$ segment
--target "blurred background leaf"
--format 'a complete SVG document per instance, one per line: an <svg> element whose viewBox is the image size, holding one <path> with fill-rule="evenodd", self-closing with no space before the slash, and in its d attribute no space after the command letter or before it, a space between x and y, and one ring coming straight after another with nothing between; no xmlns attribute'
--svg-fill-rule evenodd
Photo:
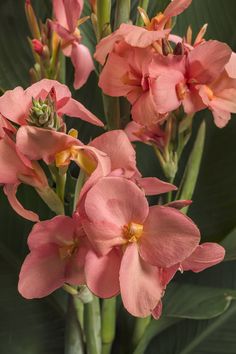
<svg viewBox="0 0 236 354"><path fill-rule="evenodd" d="M146 354L188 354L232 354L236 352L236 338L235 334L236 318L236 304L226 296L236 289L236 271L235 254L236 234L233 230L236 225L236 121L234 116L226 128L221 130L216 128L209 113L203 112L195 117L194 130L195 135L202 118L207 120L207 136L199 178L193 198L194 202L189 213L200 228L204 240L222 240L228 251L228 262L199 274L190 274L179 275L174 279L177 283L167 290L163 318L159 321L152 322L152 341L146 350ZM64 318L61 311L50 298L38 301L25 301L17 294L17 278L20 265L27 252L26 240L32 224L18 217L10 208L2 192L0 196L1 206L0 221L1 225L0 246L0 279L1 283L0 306L1 311L0 332L0 352L12 354L58 354L63 353L64 331ZM6 0L0 2L0 88L11 89L18 85L25 87L29 85L28 71L33 62L27 43L28 29L24 14L24 0ZM207 38L213 38L226 42L236 51L236 39L235 22L236 4L235 0L193 0L191 7L180 16L174 29L175 33L184 34L191 23L195 35L204 23L209 23ZM101 93L97 85L97 74L93 73L84 87L76 93L72 90L73 68L67 60L67 81L75 96L100 118L104 118ZM151 148L137 143L138 162L143 174L149 176L153 175L162 176L157 162ZM40 212L42 218L51 217L43 203L30 188L21 188L20 199L25 206ZM79 131L79 138L86 142L103 131L102 130L76 120L76 127ZM87 21L82 27L84 42L93 53L96 42L91 22ZM31 0L38 15L44 20L50 13L50 0ZM149 11L150 17L166 7L168 0L150 1ZM175 181L178 185L194 141L194 134L182 158L180 172ZM133 1L131 16L135 20L137 1ZM89 3L85 1L84 15L89 14ZM74 122L68 119L68 127L75 126ZM196 320L205 314L207 319ZM210 318L222 312L222 316ZM193 319L182 319L190 316L190 312ZM172 312L176 317L168 317ZM114 346L114 354L119 353Z"/></svg>

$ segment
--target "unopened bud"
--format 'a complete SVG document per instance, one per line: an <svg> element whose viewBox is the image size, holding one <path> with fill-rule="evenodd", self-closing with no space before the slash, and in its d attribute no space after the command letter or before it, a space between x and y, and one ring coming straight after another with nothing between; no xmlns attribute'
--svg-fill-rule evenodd
<svg viewBox="0 0 236 354"><path fill-rule="evenodd" d="M36 53L41 56L43 52L44 47L41 41L37 39L33 39L32 42L33 48Z"/></svg>
<svg viewBox="0 0 236 354"><path fill-rule="evenodd" d="M39 28L37 19L30 0L26 0L25 3L25 10L26 16L28 23L30 29L33 37L37 39L40 39L40 30Z"/></svg>

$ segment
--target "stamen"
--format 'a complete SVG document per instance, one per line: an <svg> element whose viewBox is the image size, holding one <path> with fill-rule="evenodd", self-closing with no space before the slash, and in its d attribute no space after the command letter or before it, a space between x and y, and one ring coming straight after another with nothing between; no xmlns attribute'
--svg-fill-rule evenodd
<svg viewBox="0 0 236 354"><path fill-rule="evenodd" d="M133 242L137 242L140 238L142 236L143 230L143 226L144 225L131 222L123 227L123 235L126 240L131 243Z"/></svg>

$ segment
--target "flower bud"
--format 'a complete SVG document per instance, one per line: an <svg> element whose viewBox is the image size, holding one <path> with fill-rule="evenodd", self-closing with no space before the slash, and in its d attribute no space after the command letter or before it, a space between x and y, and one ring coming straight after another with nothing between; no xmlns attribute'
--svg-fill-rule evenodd
<svg viewBox="0 0 236 354"><path fill-rule="evenodd" d="M33 48L36 53L41 56L43 52L44 47L41 41L37 39L33 39L32 42Z"/></svg>

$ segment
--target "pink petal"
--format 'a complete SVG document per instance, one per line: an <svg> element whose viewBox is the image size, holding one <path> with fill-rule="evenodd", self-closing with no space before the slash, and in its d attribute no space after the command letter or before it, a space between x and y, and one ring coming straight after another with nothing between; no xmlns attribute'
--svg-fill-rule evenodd
<svg viewBox="0 0 236 354"><path fill-rule="evenodd" d="M70 99L60 110L61 113L70 116L77 118L79 118L85 121L98 126L104 126L103 122L100 120L92 113L88 110L80 103L74 99Z"/></svg>
<svg viewBox="0 0 236 354"><path fill-rule="evenodd" d="M60 215L48 220L35 224L28 238L28 245L30 250L33 250L44 245L49 243L62 246L67 244L71 244L74 238L75 234L75 229L76 225L73 219L69 217Z"/></svg>
<svg viewBox="0 0 236 354"><path fill-rule="evenodd" d="M54 245L48 244L49 245L44 245L30 253L26 258L22 266L21 271L19 276L19 280L18 289L22 296L28 299L37 298L41 298L48 295L58 288L62 286L64 282L64 269L65 265L61 260L59 256L58 248Z"/></svg>
<svg viewBox="0 0 236 354"><path fill-rule="evenodd" d="M192 114L197 112L206 108L206 106L202 100L202 99L199 94L199 91L193 87L191 87L191 90L187 92L182 102L183 104L184 109L185 113L190 114Z"/></svg>
<svg viewBox="0 0 236 354"><path fill-rule="evenodd" d="M25 126L20 128L17 133L16 142L18 148L20 152L26 156L31 160L40 160L42 159L48 164L52 163L55 159L55 154L68 148L73 145L78 146L82 144L79 140L72 137L66 134L50 130L43 129L29 126Z"/></svg>
<svg viewBox="0 0 236 354"><path fill-rule="evenodd" d="M88 221L82 221L83 226L91 242L96 243L96 247L100 249L102 253L107 253L112 246L123 244L125 241L123 237L123 227L131 222L142 224L144 221L148 213L148 204L143 192L132 182L126 179L118 177L106 177L100 179L88 192L86 197L84 206Z"/></svg>
<svg viewBox="0 0 236 354"><path fill-rule="evenodd" d="M192 253L197 246L200 240L200 234L198 229L195 224L191 220L176 209L162 206L154 206L150 208L148 217L145 222L143 234L140 239L140 253L143 259L151 264L162 267L170 267L175 264L182 261Z"/></svg>
<svg viewBox="0 0 236 354"><path fill-rule="evenodd" d="M75 89L78 89L85 84L92 70L94 70L94 66L93 61L91 57L91 55L87 47L81 44L75 42L72 44L71 59L72 63L75 69L75 73L74 86Z"/></svg>
<svg viewBox="0 0 236 354"><path fill-rule="evenodd" d="M6 118L20 125L22 125L26 124L26 119L28 116L32 101L31 97L24 91L22 87L17 87L13 90L10 90L5 92L3 96L0 97L0 113Z"/></svg>
<svg viewBox="0 0 236 354"><path fill-rule="evenodd" d="M190 52L188 56L189 62L189 77L194 79L200 84L208 83L216 79L219 75L224 69L225 65L228 63L232 53L232 51L229 46L224 43L214 40L210 40L201 44L196 47Z"/></svg>
<svg viewBox="0 0 236 354"><path fill-rule="evenodd" d="M133 121L131 121L126 125L125 130L124 130L128 137L131 142L139 141L142 142L142 140L138 135L134 134L138 132L142 129L143 126Z"/></svg>
<svg viewBox="0 0 236 354"><path fill-rule="evenodd" d="M45 98L52 88L56 89L55 90L57 101L59 101L66 98L68 99L71 97L71 93L69 89L66 85L62 84L55 80L44 79L32 85L25 91L30 97L39 98L45 99Z"/></svg>
<svg viewBox="0 0 236 354"><path fill-rule="evenodd" d="M200 272L207 268L208 268L215 265L219 263L224 259L225 253L225 249L221 246L215 243L204 243L200 245L199 245L191 255L186 259L182 262L182 267L184 271L191 270L194 272Z"/></svg>
<svg viewBox="0 0 236 354"><path fill-rule="evenodd" d="M157 79L151 81L151 89L156 107L156 109L159 113L163 113L170 112L178 108L182 104L177 95L176 88L176 84L183 82L185 79L182 73L179 71L169 69L168 73L161 74Z"/></svg>
<svg viewBox="0 0 236 354"><path fill-rule="evenodd" d="M21 159L17 152L15 144L8 136L3 137L5 138L0 139L0 164L1 168L0 179L0 183L4 184L6 183L10 184L14 184L19 182L19 178L18 178L20 174L31 174L31 170L27 167Z"/></svg>
<svg viewBox="0 0 236 354"><path fill-rule="evenodd" d="M158 268L151 265L142 260L139 255L137 245L133 243L126 248L121 264L120 273L120 284L121 294L124 306L133 316L141 317L145 317L151 314L151 312L155 309L161 298L162 293L162 289L159 278L159 273Z"/></svg>
<svg viewBox="0 0 236 354"><path fill-rule="evenodd" d="M71 32L74 32L77 27L77 22L81 14L83 7L83 0L64 0L64 4L67 21L68 27Z"/></svg>
<svg viewBox="0 0 236 354"><path fill-rule="evenodd" d="M226 64L225 69L230 77L236 79L236 53L233 52L228 63Z"/></svg>
<svg viewBox="0 0 236 354"><path fill-rule="evenodd" d="M87 255L85 265L86 280L88 288L97 296L103 298L107 298L115 296L119 293L119 272L121 260L121 255L119 251L113 248L107 255L99 257L91 249Z"/></svg>
<svg viewBox="0 0 236 354"><path fill-rule="evenodd" d="M161 274L161 282L164 289L166 288L166 287L173 278L178 270L179 270L180 266L180 264L179 263L167 268L162 268L160 272Z"/></svg>
<svg viewBox="0 0 236 354"><path fill-rule="evenodd" d="M66 42L70 42L70 43L75 41L76 39L74 35L67 29L67 26L64 26L59 23L54 21L50 21L50 23L52 30L56 32L60 38L64 40ZM65 56L70 56L70 54L68 54L68 47L64 47L62 51Z"/></svg>
<svg viewBox="0 0 236 354"><path fill-rule="evenodd" d="M231 118L231 113L226 111L223 111L218 109L214 109L212 112L214 118L214 122L218 128L224 128L228 123Z"/></svg>
<svg viewBox="0 0 236 354"><path fill-rule="evenodd" d="M94 139L90 144L92 146L106 153L109 157L111 161L111 170L122 169L123 171L123 175L128 178L133 176L137 169L136 164L136 154L134 149L128 139L124 131L120 130L114 130L105 133Z"/></svg>
<svg viewBox="0 0 236 354"><path fill-rule="evenodd" d="M115 53L111 53L104 68L103 69L99 79L99 87L101 87L104 93L114 97L125 96L131 91L136 89L135 87L125 82L125 78L130 70L130 68L126 58L120 56Z"/></svg>
<svg viewBox="0 0 236 354"><path fill-rule="evenodd" d="M156 195L164 193L178 189L173 185L171 184L160 180L160 179L153 177L147 177L145 178L140 178L136 179L136 182L138 186L144 190L146 196L147 195Z"/></svg>
<svg viewBox="0 0 236 354"><path fill-rule="evenodd" d="M143 93L140 97L135 103L132 107L131 113L134 121L142 125L149 125L157 123L161 118L158 111L154 101L152 93L150 91L146 91L148 92Z"/></svg>
<svg viewBox="0 0 236 354"><path fill-rule="evenodd" d="M186 9L189 7L192 2L192 0L172 0L165 10L164 13L165 17L169 17L168 18L179 15L180 14Z"/></svg>
<svg viewBox="0 0 236 354"><path fill-rule="evenodd" d="M53 11L55 16L57 20L62 26L66 27L68 26L67 21L65 9L65 5L64 0L52 0L53 4Z"/></svg>
<svg viewBox="0 0 236 354"><path fill-rule="evenodd" d="M39 216L35 213L29 210L26 210L18 200L16 196L18 185L8 184L7 183L4 187L4 192L6 195L11 206L17 214L28 220L32 221L33 222L38 222L39 220Z"/></svg>
<svg viewBox="0 0 236 354"><path fill-rule="evenodd" d="M70 284L75 285L79 285L84 284L86 283L85 278L84 270L85 260L86 255L88 251L87 247L83 247L79 242L79 247L77 251L68 261L66 266L65 277L65 281Z"/></svg>
<svg viewBox="0 0 236 354"><path fill-rule="evenodd" d="M152 312L153 313L151 313L154 318L154 319L158 320L161 316L162 312L163 305L162 307L162 302L160 301L157 306L156 306Z"/></svg>

